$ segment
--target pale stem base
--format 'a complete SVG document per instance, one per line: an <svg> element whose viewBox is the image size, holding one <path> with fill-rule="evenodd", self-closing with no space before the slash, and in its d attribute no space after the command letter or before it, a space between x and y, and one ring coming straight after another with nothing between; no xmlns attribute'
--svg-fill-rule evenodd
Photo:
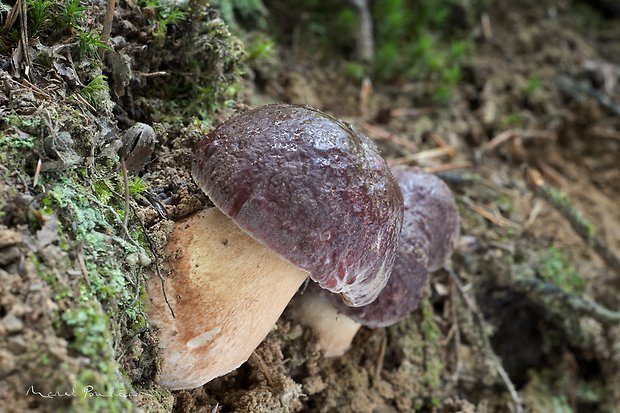
<svg viewBox="0 0 620 413"><path fill-rule="evenodd" d="M325 357L335 357L343 355L350 347L354 337L361 325L347 316L339 312L328 302L312 293L307 293L295 297L291 302L287 310L294 319L301 324L311 328L317 333L318 337L319 345Z"/></svg>
<svg viewBox="0 0 620 413"><path fill-rule="evenodd" d="M166 279L165 285L167 296L177 318L173 318L163 298L160 281L157 276L151 278L147 287L150 300L149 316L151 321L160 331L161 374L158 384L173 389L184 389L198 387L237 368L246 361L274 325L295 292L309 274L279 257L245 233L229 218L216 209L212 208L201 211L182 221L177 222L166 246L167 255L173 257L166 264L172 271Z"/></svg>

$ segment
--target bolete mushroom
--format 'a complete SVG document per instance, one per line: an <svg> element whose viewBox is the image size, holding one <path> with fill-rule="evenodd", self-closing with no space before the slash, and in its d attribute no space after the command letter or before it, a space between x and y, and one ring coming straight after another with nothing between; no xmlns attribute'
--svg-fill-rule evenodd
<svg viewBox="0 0 620 413"><path fill-rule="evenodd" d="M327 358L342 355L349 348L354 337L361 325L373 328L389 326L399 321L417 308L425 287L429 273L442 268L452 253L460 230L460 220L453 196L447 185L439 178L415 168L397 167L392 171L400 186L404 202L404 214L403 225L394 265L389 281L376 300L365 306L353 308L342 305L330 294L311 288L303 294L295 297L289 306L289 312L299 323L312 327L318 334L319 345Z"/></svg>
<svg viewBox="0 0 620 413"><path fill-rule="evenodd" d="M194 179L215 205L175 224L166 248L170 273L164 286L175 314L174 319L164 300L158 280L151 280L149 291L151 299L150 318L160 330L161 369L160 384L173 389L194 388L235 369L247 359L268 333L298 288L308 276L322 287L340 296L346 305L361 306L372 302L386 283L392 267L402 221L402 198L397 182L369 139L345 123L310 107L280 104L261 107L236 116L213 130L195 149L192 171Z"/></svg>

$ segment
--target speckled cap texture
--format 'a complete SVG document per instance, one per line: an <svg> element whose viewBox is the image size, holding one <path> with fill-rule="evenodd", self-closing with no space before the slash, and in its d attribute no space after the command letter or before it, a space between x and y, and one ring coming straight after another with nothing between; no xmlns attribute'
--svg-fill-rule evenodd
<svg viewBox="0 0 620 413"><path fill-rule="evenodd" d="M439 178L415 168L397 167L392 171L400 186L404 201L404 221L392 274L386 286L374 302L366 306L358 308L349 308L340 304L337 300L330 299L338 310L362 324L372 328L392 325L405 317L418 306L428 278L428 274L441 268L452 254L460 229L460 220L454 198L448 186Z"/></svg>
<svg viewBox="0 0 620 413"><path fill-rule="evenodd" d="M309 273L311 278L324 288L339 295L347 305L360 306L372 302L387 282L393 263L402 223L403 203L400 190L387 165L369 139L349 125L310 107L282 104L264 106L238 115L216 128L196 147L192 171L193 177L217 207L234 220L238 226L276 253Z"/></svg>

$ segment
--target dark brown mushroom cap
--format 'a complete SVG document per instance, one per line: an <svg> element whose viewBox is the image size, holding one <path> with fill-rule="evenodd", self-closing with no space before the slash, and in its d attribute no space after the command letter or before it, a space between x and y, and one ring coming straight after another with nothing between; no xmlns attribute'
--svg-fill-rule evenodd
<svg viewBox="0 0 620 413"><path fill-rule="evenodd" d="M340 294L347 305L360 306L373 301L386 283L392 268L402 221L402 198L399 188L388 167L369 139L348 125L312 108L294 105L279 104L264 106L238 115L213 130L196 148L192 171L193 177L217 207L234 220L238 226L276 253L308 272L313 280L329 291Z"/></svg>
<svg viewBox="0 0 620 413"><path fill-rule="evenodd" d="M428 277L428 273L442 268L445 262L452 254L460 229L460 221L453 195L447 185L439 178L415 168L399 167L393 169L393 173L400 185L404 201L404 212L403 227L392 273L386 286L374 302L366 306L358 308L349 308L340 304L332 299L333 304L343 313L364 325L374 328L392 325L405 317L419 305Z"/></svg>

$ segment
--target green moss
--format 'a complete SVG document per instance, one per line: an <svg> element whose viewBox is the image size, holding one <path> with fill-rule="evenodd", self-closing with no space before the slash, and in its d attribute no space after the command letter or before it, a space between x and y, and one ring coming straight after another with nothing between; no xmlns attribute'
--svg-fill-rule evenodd
<svg viewBox="0 0 620 413"><path fill-rule="evenodd" d="M584 280L572 263L569 257L562 252L555 246L551 246L539 256L538 273L542 278L554 284L567 293L583 293L585 286Z"/></svg>
<svg viewBox="0 0 620 413"><path fill-rule="evenodd" d="M32 135L24 138L15 136L10 136L0 135L0 150L13 150L32 149L35 145L35 139Z"/></svg>
<svg viewBox="0 0 620 413"><path fill-rule="evenodd" d="M441 331L433 319L433 314L431 305L428 299L424 298L421 303L422 319L422 323L421 327L425 345L430 348L425 358L425 372L423 379L431 390L439 389L441 382L441 374L445 368L441 358L435 351L440 348Z"/></svg>
<svg viewBox="0 0 620 413"><path fill-rule="evenodd" d="M63 178L51 186L41 203L46 209L55 211L69 230L59 232L62 239L69 235L82 245L88 280L79 276L72 291L59 280L57 274L46 270L37 257L33 257L33 261L41 277L52 287L56 301L64 300L67 308L54 322L57 331L69 334L69 350L89 359L89 364L80 370L75 383L75 388L79 395L72 399L71 412L119 412L132 411L133 407L126 395L131 393L131 387L122 376L112 348L113 338L122 335L121 330L136 331L147 326L140 306L142 301L134 299L135 292L134 281L125 274L138 274L140 270L140 260L127 264L123 258L129 254L149 255L145 250L116 235L121 230L107 209L122 203L107 186L105 176L115 176L116 172L102 167L89 178L76 171L66 173ZM141 234L141 228L131 228L134 235ZM142 287L137 293L143 297L146 291ZM93 179L95 183L91 185L87 179ZM78 291L77 297L72 293Z"/></svg>
<svg viewBox="0 0 620 413"><path fill-rule="evenodd" d="M575 220L578 226L584 229L589 240L592 240L596 235L596 230L593 224L588 221L583 216L580 211L575 208L566 193L551 186L546 186L544 189L546 194L550 199L552 203L562 210L570 214Z"/></svg>
<svg viewBox="0 0 620 413"><path fill-rule="evenodd" d="M34 117L22 116L14 114L6 114L0 119L8 124L8 125L16 127L25 129L30 128L38 128L41 124L41 119L38 117Z"/></svg>
<svg viewBox="0 0 620 413"><path fill-rule="evenodd" d="M524 91L527 96L530 97L534 95L541 88L543 83L541 79L537 77L533 77L529 79L528 79L526 83Z"/></svg>

